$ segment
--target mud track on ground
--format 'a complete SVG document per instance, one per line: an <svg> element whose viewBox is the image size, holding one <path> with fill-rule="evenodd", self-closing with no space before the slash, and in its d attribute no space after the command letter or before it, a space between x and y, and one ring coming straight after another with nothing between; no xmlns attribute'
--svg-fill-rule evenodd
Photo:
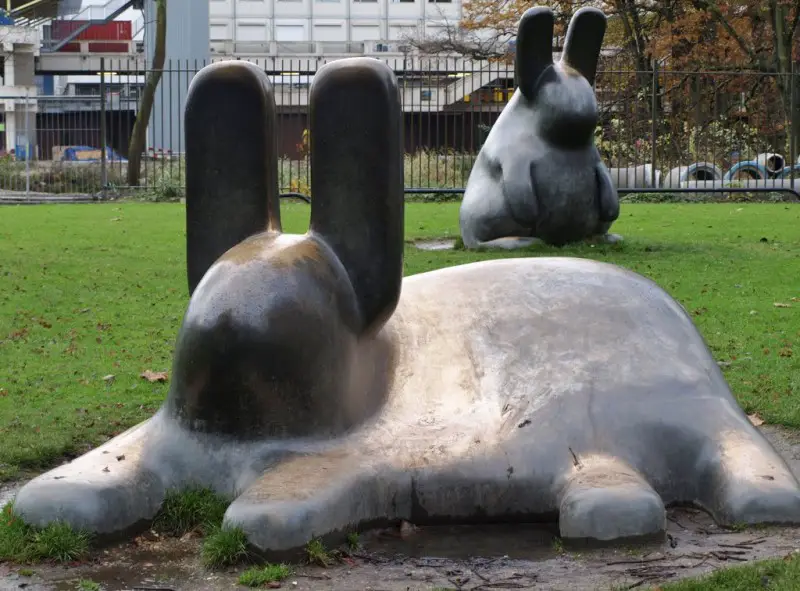
<svg viewBox="0 0 800 591"><path fill-rule="evenodd" d="M664 542L601 548L562 548L552 528L532 525L515 525L447 527L404 527L368 532L361 537L363 548L344 557L337 565L326 568L311 566L298 567L292 577L282 583L280 588L301 591L430 591L435 590L486 591L521 589L554 590L597 590L647 588L654 585L760 559L781 558L800 551L800 528L763 527L733 531L718 528L704 512L688 508L673 508L668 513L668 534ZM13 565L0 565L0 590L61 591L77 589L80 579L94 581L107 591L210 591L238 589L238 575L245 567L215 572L204 569L200 563L200 540L191 534L181 539L162 538L148 532L132 541L97 551L86 564L63 566L43 565L22 569ZM800 471L800 435L770 426L761 428L798 475Z"/></svg>

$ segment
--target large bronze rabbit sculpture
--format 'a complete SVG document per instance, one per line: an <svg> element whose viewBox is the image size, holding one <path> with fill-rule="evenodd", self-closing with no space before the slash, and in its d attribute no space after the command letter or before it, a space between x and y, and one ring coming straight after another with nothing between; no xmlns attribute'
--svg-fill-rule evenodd
<svg viewBox="0 0 800 591"><path fill-rule="evenodd" d="M552 51L554 21L551 9L538 7L527 11L519 23L515 61L518 89L495 123L480 151L469 178L460 211L460 224L463 243L469 248L480 246L514 248L542 241L556 246L592 237L615 241L620 237L606 234L619 214L619 203L616 189L594 143L594 133L598 120L598 109L593 87L607 18L596 8L582 8L575 13L568 29L561 61L553 64Z"/></svg>
<svg viewBox="0 0 800 591"><path fill-rule="evenodd" d="M365 57L332 62L318 71L310 93L312 207L310 231L303 235L282 234L278 204L274 98L266 74L254 66L234 61L208 66L193 80L186 113L188 260L192 295L177 341L169 398L156 416L81 457L31 481L17 494L16 511L37 526L59 520L100 533L125 532L154 518L169 490L201 484L233 497L224 525L242 527L254 547L272 552L300 548L312 538L384 520L405 519L415 522L536 519L557 515L562 537L608 540L665 532L665 503L690 502L706 508L719 523L800 522L800 487L785 463L739 408L704 342L684 310L652 281L616 266L575 258L523 258L466 264L402 279L403 205L401 111L396 80L385 63Z"/></svg>

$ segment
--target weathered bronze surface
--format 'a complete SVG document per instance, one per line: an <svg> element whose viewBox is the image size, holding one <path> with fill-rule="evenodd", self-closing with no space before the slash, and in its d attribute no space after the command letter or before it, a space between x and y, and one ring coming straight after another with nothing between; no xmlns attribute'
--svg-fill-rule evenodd
<svg viewBox="0 0 800 591"><path fill-rule="evenodd" d="M270 82L262 70L246 61L234 69L223 61L202 69L192 81L192 91L187 101L185 119L186 151L186 167L192 171L186 177L187 193L192 198L187 201L187 260L189 288L191 294L210 266L225 252L246 238L265 229L277 232L281 231L278 195L278 170L276 128L276 110Z"/></svg>

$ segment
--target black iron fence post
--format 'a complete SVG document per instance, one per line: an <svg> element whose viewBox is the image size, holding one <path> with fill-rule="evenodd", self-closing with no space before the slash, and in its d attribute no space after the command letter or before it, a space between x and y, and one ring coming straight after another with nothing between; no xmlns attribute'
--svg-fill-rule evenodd
<svg viewBox="0 0 800 591"><path fill-rule="evenodd" d="M31 148L32 144L31 139L31 133L30 112L32 108L30 98L30 91L26 89L25 96L25 108L24 112L25 126L25 155L26 177L26 196L30 193L31 183ZM14 115L16 118L16 108Z"/></svg>
<svg viewBox="0 0 800 591"><path fill-rule="evenodd" d="M105 199L108 181L107 174L107 151L106 128L106 96L105 73L105 58L101 56L100 61L100 129L101 171L101 198Z"/></svg>
<svg viewBox="0 0 800 591"><path fill-rule="evenodd" d="M620 187L619 193L765 193L793 191L800 200L800 64L790 63L788 71L777 74L778 88L763 83L755 96L741 97L736 81L762 75L745 72L677 72L655 60L651 64L651 85L646 85L646 65L636 70L603 65L597 97L603 118L604 157L608 167L635 168L635 184ZM99 58L99 83L90 96L73 90L61 96L0 96L16 104L16 117L7 116L7 131L20 136L17 144L9 138L8 149L19 148L18 159L9 158L0 175L0 190L39 190L90 193L105 200L124 176L125 164L115 164L120 147L124 153L138 109L142 84L148 74L106 58ZM444 58L415 58L406 55L391 62L401 80L406 138L405 166L407 193L427 196L463 193L473 161L488 131L511 96L515 73L511 65ZM273 79L280 108L277 133L280 146L281 190L306 193L309 179L307 153L302 146L308 85L319 63L289 57L263 65ZM181 124L172 126L170 104L180 104L185 87L171 88L185 73L187 82L204 64L167 62L159 91L160 104L154 107L142 163L142 185L172 191L166 184L183 183L182 156L160 146L175 133L182 134ZM58 165L59 160L87 160L77 148L89 144L100 148L100 157L91 155L93 175L76 175L68 164ZM751 155L778 152L789 164L769 173L770 183ZM42 107L36 126L31 120L36 100ZM775 104L780 103L783 119L774 121ZM129 72L127 85L116 78L118 72ZM646 92L650 92L650 126L647 122ZM712 186L702 182L713 178L720 181ZM32 162L34 149L42 163ZM651 142L649 154L644 146L648 138ZM731 153L741 151L738 163ZM771 126L781 122L780 133Z"/></svg>
<svg viewBox="0 0 800 591"><path fill-rule="evenodd" d="M658 90L659 86L658 82L659 68L657 59L653 59L653 70L651 93L651 159L652 163L651 168L651 187L656 189L657 169L657 137L658 131L657 127L658 115Z"/></svg>
<svg viewBox="0 0 800 591"><path fill-rule="evenodd" d="M795 70L795 65L793 59L790 63L789 83L790 105L790 122L789 120L790 149L789 176L792 187L794 187L795 174L795 170L798 163L796 139L798 131L800 130L797 114L798 107L797 102L797 95L800 90L800 86L798 83L798 74Z"/></svg>

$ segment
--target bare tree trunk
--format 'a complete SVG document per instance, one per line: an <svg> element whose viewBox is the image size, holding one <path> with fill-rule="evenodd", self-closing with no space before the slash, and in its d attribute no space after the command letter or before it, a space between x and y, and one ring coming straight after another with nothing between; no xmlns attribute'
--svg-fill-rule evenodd
<svg viewBox="0 0 800 591"><path fill-rule="evenodd" d="M132 187L138 186L140 182L141 157L145 147L146 134L153 106L155 94L161 79L165 61L166 47L167 13L167 0L156 0L156 32L155 47L151 66L142 95L137 115L130 139L128 154L128 185Z"/></svg>

